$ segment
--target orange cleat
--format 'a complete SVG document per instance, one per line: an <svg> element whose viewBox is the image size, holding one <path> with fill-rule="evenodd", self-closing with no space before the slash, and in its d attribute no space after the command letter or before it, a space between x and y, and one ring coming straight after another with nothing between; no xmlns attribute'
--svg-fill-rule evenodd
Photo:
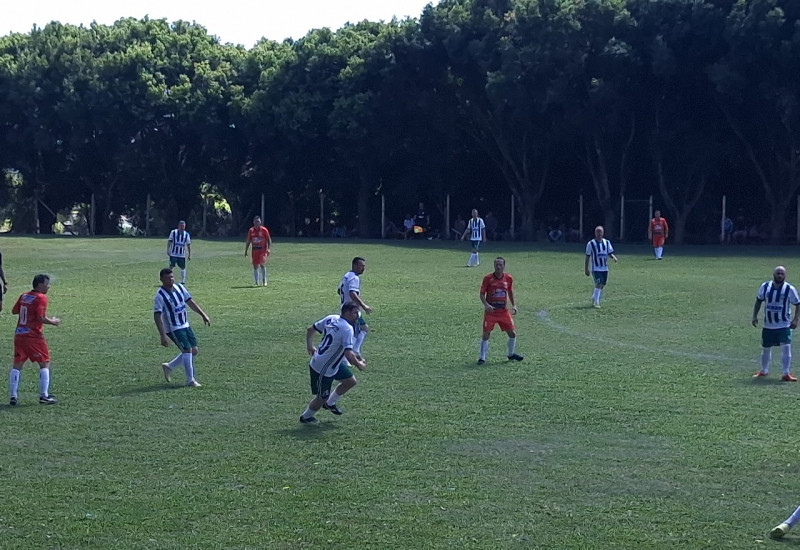
<svg viewBox="0 0 800 550"><path fill-rule="evenodd" d="M768 373L763 372L759 370L759 371L755 373L752 377L755 378L764 377L768 376Z"/></svg>
<svg viewBox="0 0 800 550"><path fill-rule="evenodd" d="M781 380L787 382L796 382L798 379L792 375L787 373L781 377Z"/></svg>

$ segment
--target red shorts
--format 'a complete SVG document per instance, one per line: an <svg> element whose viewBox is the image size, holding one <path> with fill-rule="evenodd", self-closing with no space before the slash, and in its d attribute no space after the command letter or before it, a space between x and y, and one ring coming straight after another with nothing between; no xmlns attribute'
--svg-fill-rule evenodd
<svg viewBox="0 0 800 550"><path fill-rule="evenodd" d="M653 246L654 247L663 247L665 242L665 237L663 236L653 236L652 240Z"/></svg>
<svg viewBox="0 0 800 550"><path fill-rule="evenodd" d="M269 254L267 253L266 249L260 249L258 250L253 250L251 255L252 259L252 265L257 266L261 265L265 263Z"/></svg>
<svg viewBox="0 0 800 550"><path fill-rule="evenodd" d="M50 362L50 355L47 343L44 338L35 338L23 336L14 336L14 355L13 362L16 364L23 363L27 360L38 363Z"/></svg>
<svg viewBox="0 0 800 550"><path fill-rule="evenodd" d="M483 332L491 332L497 323L502 331L514 330L514 324L512 318L508 309L503 309L501 310L496 310L491 313L484 313L483 328Z"/></svg>

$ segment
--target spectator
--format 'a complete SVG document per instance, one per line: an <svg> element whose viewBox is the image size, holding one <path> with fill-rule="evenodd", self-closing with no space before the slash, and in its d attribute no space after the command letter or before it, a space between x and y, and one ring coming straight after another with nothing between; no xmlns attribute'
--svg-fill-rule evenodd
<svg viewBox="0 0 800 550"><path fill-rule="evenodd" d="M494 217L493 212L489 211L486 216L485 220L487 236L492 240L497 240L498 219Z"/></svg>
<svg viewBox="0 0 800 550"><path fill-rule="evenodd" d="M422 228L427 232L430 226L430 220L429 216L425 210L424 203L420 202L416 215L414 220L416 225Z"/></svg>
<svg viewBox="0 0 800 550"><path fill-rule="evenodd" d="M403 223L403 235L404 239L408 239L409 235L413 234L413 230L415 223L415 218L409 213L407 213Z"/></svg>
<svg viewBox="0 0 800 550"><path fill-rule="evenodd" d="M552 228L552 226L548 232L548 238L550 242L555 243L559 243L563 242L564 236L564 232L561 227L557 228Z"/></svg>
<svg viewBox="0 0 800 550"><path fill-rule="evenodd" d="M722 222L723 236L723 243L730 244L732 239L732 236L734 232L734 225L733 221L730 217L726 217Z"/></svg>

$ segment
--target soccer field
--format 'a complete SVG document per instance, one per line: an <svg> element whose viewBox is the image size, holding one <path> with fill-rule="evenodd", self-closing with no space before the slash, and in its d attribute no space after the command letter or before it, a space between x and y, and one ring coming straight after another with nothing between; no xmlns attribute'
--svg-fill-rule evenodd
<svg viewBox="0 0 800 550"><path fill-rule="evenodd" d="M256 288L242 242L194 241L187 286L213 323L207 328L193 312L190 317L200 343L195 372L203 388L185 389L179 368L168 386L159 367L177 352L160 346L151 311L159 271L166 263L164 239L74 239L2 237L0 243L9 290L0 319L0 346L10 366L14 320L10 308L38 271L52 274L49 315L61 317L62 327L45 327L53 358L51 390L61 402L53 407L37 404L37 368L25 365L17 408L2 397L0 547L21 549L332 548L577 548L748 548L777 545L764 535L800 503L800 462L795 421L800 386L779 381L779 353L774 354L771 377L754 381L761 333L749 323L756 291L778 263L787 266L789 282L800 283L795 248L667 248L664 262L653 261L651 247L619 245L600 311L590 308L592 283L583 273L583 247L489 243L481 253L482 266L467 269L468 246L439 242L277 241L269 264L270 286ZM357 374L360 384L340 401L343 417L320 411L317 427L297 422L309 398L305 327L339 308L336 288L355 255L367 258L361 293L375 311L368 319L372 331L363 347L369 370ZM516 286L519 364L505 360L505 334L494 332L486 366L476 367L482 312L477 290L495 255L504 255ZM786 538L800 545L800 532Z"/></svg>

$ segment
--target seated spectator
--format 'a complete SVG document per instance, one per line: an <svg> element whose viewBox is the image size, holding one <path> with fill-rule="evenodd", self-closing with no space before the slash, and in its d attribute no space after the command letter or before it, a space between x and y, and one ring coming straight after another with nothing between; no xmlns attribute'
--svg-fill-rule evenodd
<svg viewBox="0 0 800 550"><path fill-rule="evenodd" d="M411 214L406 214L403 224L403 235L404 239L408 239L412 233L414 228L415 222L414 216L413 218Z"/></svg>
<svg viewBox="0 0 800 550"><path fill-rule="evenodd" d="M563 242L564 234L564 230L560 228L551 228L548 232L548 238L550 242L555 243L559 243Z"/></svg>
<svg viewBox="0 0 800 550"><path fill-rule="evenodd" d="M425 210L424 203L420 202L419 205L418 210L414 219L415 225L421 227L425 230L429 229L430 224L430 220L429 216Z"/></svg>

